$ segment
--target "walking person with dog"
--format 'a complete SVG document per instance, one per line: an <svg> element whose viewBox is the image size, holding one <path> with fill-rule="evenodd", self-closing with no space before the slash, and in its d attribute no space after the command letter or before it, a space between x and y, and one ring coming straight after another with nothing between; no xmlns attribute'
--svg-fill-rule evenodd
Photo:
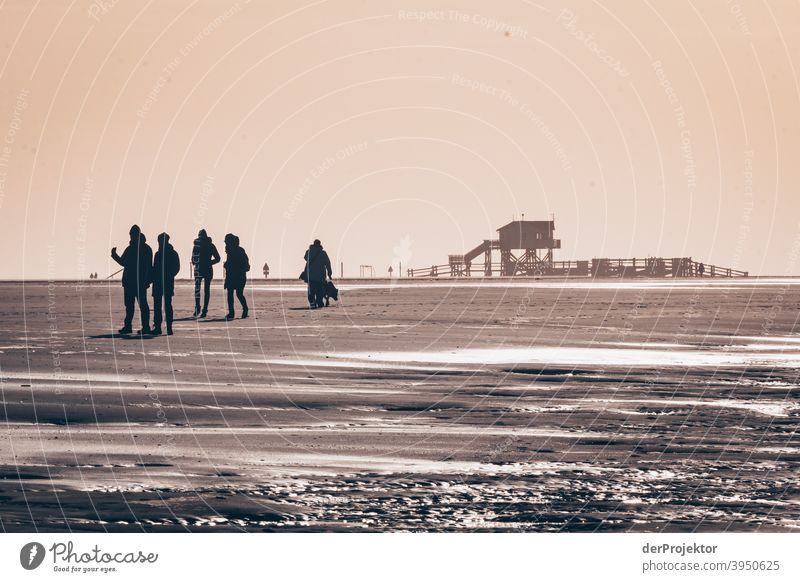
<svg viewBox="0 0 800 582"><path fill-rule="evenodd" d="M304 256L306 263L305 268L301 276L306 282L308 286L308 300L310 308L314 309L324 307L325 305L325 291L327 279L332 277L332 269L330 260L319 239L316 239L309 247Z"/></svg>

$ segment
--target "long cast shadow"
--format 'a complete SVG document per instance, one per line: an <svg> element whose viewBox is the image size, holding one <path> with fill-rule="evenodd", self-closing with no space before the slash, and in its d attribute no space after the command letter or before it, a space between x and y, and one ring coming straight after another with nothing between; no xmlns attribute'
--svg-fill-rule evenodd
<svg viewBox="0 0 800 582"><path fill-rule="evenodd" d="M128 334L110 333L109 334L105 334L91 335L86 337L89 339L109 339L132 340L148 340L153 339L160 336L156 336L147 334Z"/></svg>

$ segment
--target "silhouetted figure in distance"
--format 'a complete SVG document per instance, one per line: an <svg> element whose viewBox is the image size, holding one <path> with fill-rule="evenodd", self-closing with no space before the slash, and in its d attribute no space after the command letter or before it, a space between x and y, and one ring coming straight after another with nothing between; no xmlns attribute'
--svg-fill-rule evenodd
<svg viewBox="0 0 800 582"><path fill-rule="evenodd" d="M194 269L195 291L195 306L194 317L206 317L210 298L210 287L213 276L213 265L219 263L221 259L216 247L204 229L199 231L198 236L194 241L192 256L192 264ZM200 294L201 282L204 286L204 296L202 313L200 307Z"/></svg>
<svg viewBox="0 0 800 582"><path fill-rule="evenodd" d="M247 281L247 273L250 269L249 259L244 249L240 246L239 237L229 233L224 237L225 244L226 260L224 264L225 272L225 287L227 291L227 297L228 313L225 319L230 320L235 319L234 302L234 291L242 307L242 319L247 318L249 313L247 302L243 292Z"/></svg>
<svg viewBox="0 0 800 582"><path fill-rule="evenodd" d="M316 239L306 252L304 256L306 263L305 269L306 281L308 285L308 300L311 308L319 308L324 306L326 277L332 277L332 270L330 260L320 241Z"/></svg>
<svg viewBox="0 0 800 582"><path fill-rule="evenodd" d="M180 260L178 254L169 242L170 236L166 233L161 233L158 237L158 249L155 254L153 266L153 287L152 291L154 302L154 324L153 335L160 335L162 331L161 327L162 319L162 300L165 314L167 335L173 335L173 311L172 300L174 293L174 280L180 269Z"/></svg>
<svg viewBox="0 0 800 582"><path fill-rule="evenodd" d="M146 239L139 226L133 225L129 231L130 241L122 256L118 256L116 246L111 251L111 257L123 268L122 283L124 291L124 301L126 313L124 325L118 332L124 334L132 333L132 323L136 301L139 303L142 328L138 333L147 334L151 333L149 326L150 312L147 300L147 289L151 283L153 255L150 246L146 243Z"/></svg>

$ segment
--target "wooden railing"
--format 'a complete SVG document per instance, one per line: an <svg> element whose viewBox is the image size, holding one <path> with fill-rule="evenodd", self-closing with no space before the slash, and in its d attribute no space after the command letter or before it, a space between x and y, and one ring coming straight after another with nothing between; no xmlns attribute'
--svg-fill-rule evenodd
<svg viewBox="0 0 800 582"><path fill-rule="evenodd" d="M749 272L695 261L690 257L667 258L655 257L643 258L617 259L600 258L578 261L553 261L550 268L541 270L540 275L544 276L599 277L626 278L633 277L649 278L724 277L748 277ZM407 269L407 277L444 277L485 276L483 262L475 262L470 265L447 264L433 265L429 267ZM497 276L501 273L502 264L494 261L491 265L492 275Z"/></svg>

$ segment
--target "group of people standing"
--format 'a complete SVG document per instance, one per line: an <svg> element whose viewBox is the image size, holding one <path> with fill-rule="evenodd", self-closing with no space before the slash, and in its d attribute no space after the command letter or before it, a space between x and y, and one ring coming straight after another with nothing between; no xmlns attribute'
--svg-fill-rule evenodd
<svg viewBox="0 0 800 582"><path fill-rule="evenodd" d="M111 251L111 257L123 268L122 283L124 294L125 318L123 327L117 331L121 334L131 334L136 303L139 305L142 327L138 333L152 335L162 335L162 321L166 323L166 334L172 336L174 316L172 302L175 286L175 280L181 265L178 253L169 242L170 236L165 231L157 236L158 249L154 255L139 226L133 225L129 231L130 241L122 256L118 255L116 246ZM214 274L213 267L222 259L212 240L203 228L194 241L191 259L194 278L195 318L207 318L210 295L210 289ZM228 320L235 319L234 294L241 305L241 318L248 318L249 310L244 291L247 281L247 273L250 269L249 258L236 235L229 233L224 236L226 259L223 265L225 271L224 284L227 294ZM305 252L306 265L301 278L307 282L309 304L312 308L323 307L326 296L327 279L332 276L330 259L318 239ZM153 327L150 329L150 310L146 293L151 285L154 306Z"/></svg>
<svg viewBox="0 0 800 582"><path fill-rule="evenodd" d="M111 257L123 267L122 284L124 292L125 318L123 327L117 331L121 334L132 334L132 324L136 302L139 306L142 326L138 334L162 335L162 321L166 323L166 334L172 336L174 315L172 303L175 286L175 278L180 270L180 257L169 242L170 236L165 232L158 235L158 249L154 255L139 227L135 225L129 230L130 240L128 246L120 257L115 246L111 252ZM221 261L219 253L205 230L201 230L194 242L191 260L195 282L195 318L207 317L211 281L213 277L213 266ZM248 308L244 290L250 265L248 255L240 245L238 236L229 233L225 237L226 260L224 264L228 309L227 320L235 319L234 292L242 305L242 318L248 318ZM150 310L146 293L151 285L154 307L153 328L150 328ZM204 300L201 311L201 289L204 285Z"/></svg>

